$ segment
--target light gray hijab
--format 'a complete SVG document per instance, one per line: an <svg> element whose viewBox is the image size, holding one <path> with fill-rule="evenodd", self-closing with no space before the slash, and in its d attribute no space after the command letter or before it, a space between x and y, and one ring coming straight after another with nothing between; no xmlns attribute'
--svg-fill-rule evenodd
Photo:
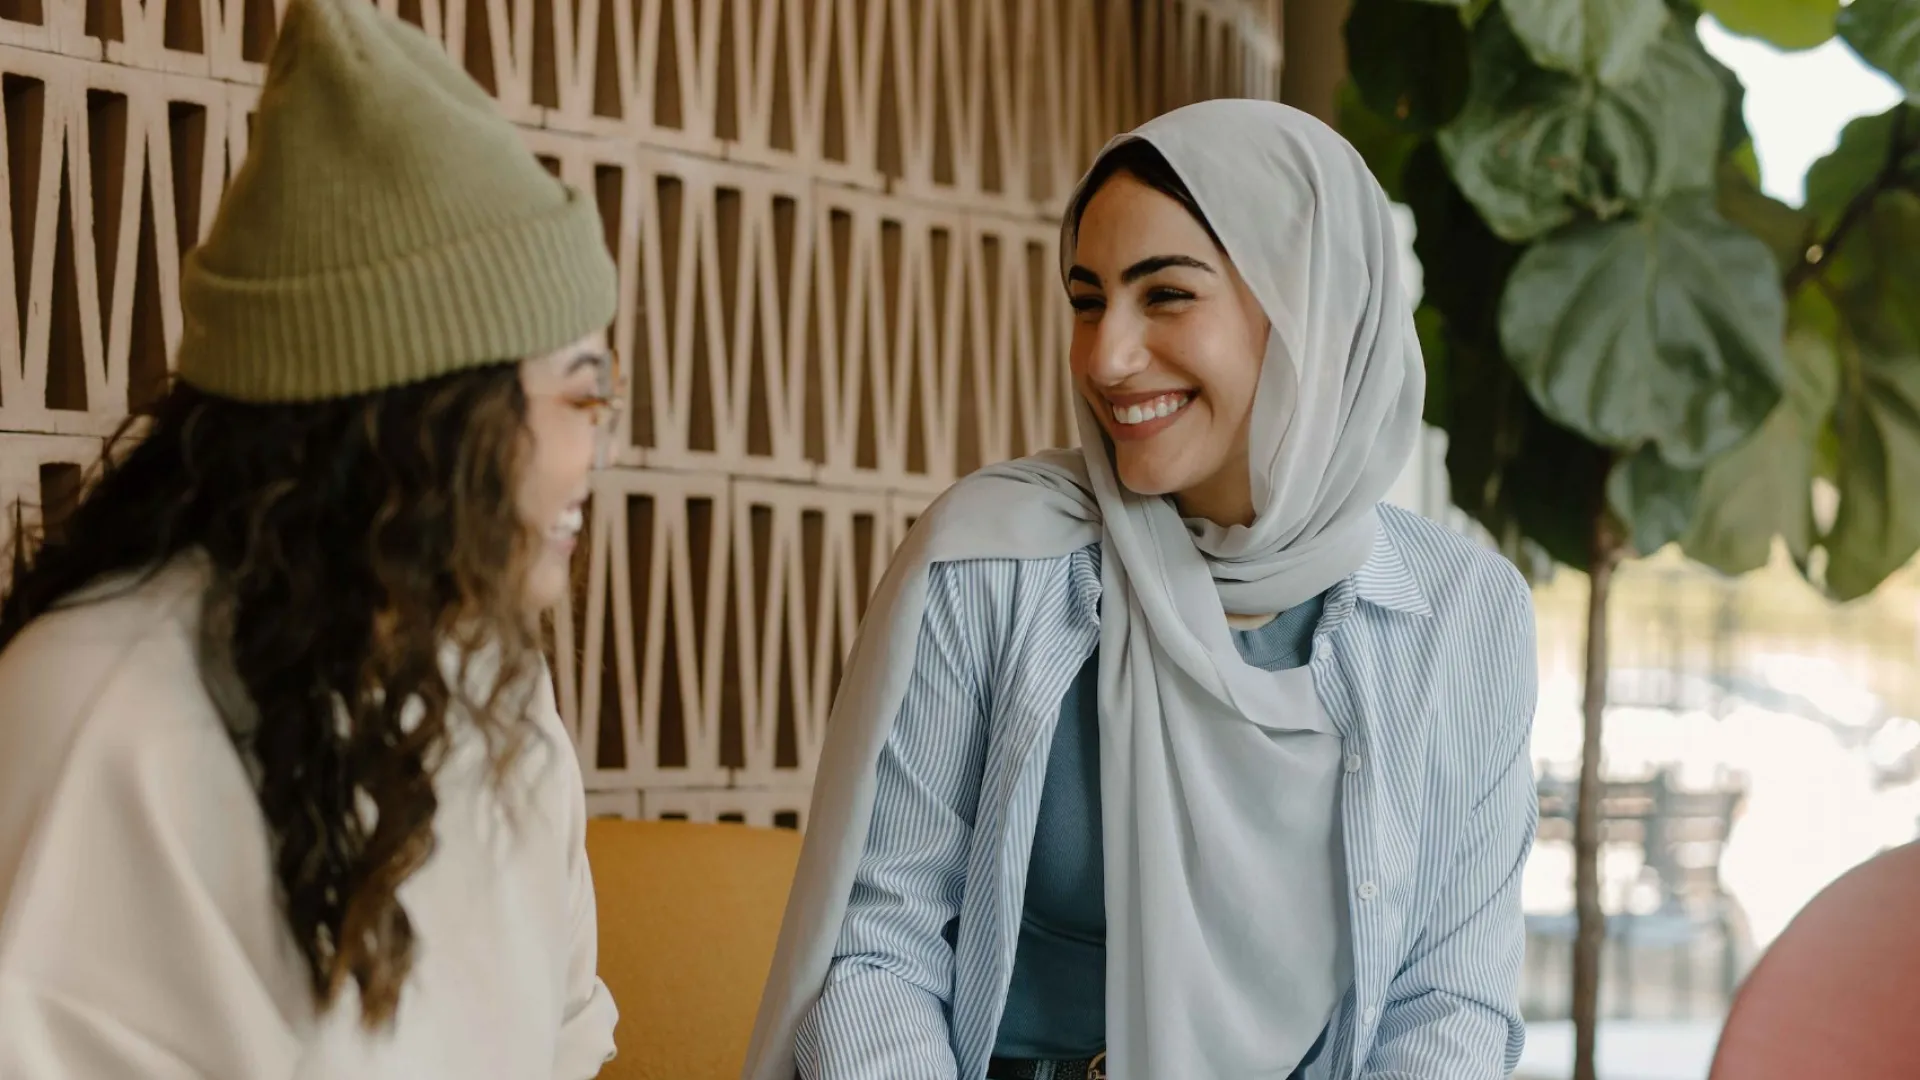
<svg viewBox="0 0 1920 1080"><path fill-rule="evenodd" d="M1276 613L1319 595L1360 568L1372 552L1379 502L1402 470L1418 434L1425 380L1387 200L1356 152L1324 124L1279 103L1229 100L1183 107L1111 142L1149 141L1185 182L1272 324L1250 425L1255 522L1246 528L1182 521L1169 499L1135 496L1118 482L1102 429L1084 400L1076 407L1082 451L1058 451L981 470L935 502L900 548L869 609L834 707L815 787L807 840L747 1063L748 1080L790 1080L795 1026L822 990L872 815L876 763L906 692L932 564L963 558L1056 558L1098 541L1104 553L1098 693L1108 922L1108 1073L1117 1080L1178 1076L1285 1077L1319 1034L1335 998L1344 945L1338 877L1321 837L1296 837L1288 826L1331 791L1323 764L1338 750L1309 678L1279 678L1244 664L1233 644L1225 614ZM961 1080L983 1074L985 1052L956 1045ZM1061 242L1063 274L1076 245L1070 221Z"/></svg>

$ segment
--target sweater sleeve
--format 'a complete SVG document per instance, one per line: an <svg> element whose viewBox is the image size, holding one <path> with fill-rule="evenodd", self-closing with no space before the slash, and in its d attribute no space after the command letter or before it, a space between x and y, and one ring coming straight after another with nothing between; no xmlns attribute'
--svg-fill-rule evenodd
<svg viewBox="0 0 1920 1080"><path fill-rule="evenodd" d="M569 738L555 706L551 682L545 681L535 706L543 729L554 739L564 765L558 772L568 810L566 835L571 923L567 947L566 1004L555 1052L553 1080L591 1080L615 1054L614 1036L618 1013L610 993L597 974L597 913L594 886L585 845L587 815L583 779Z"/></svg>
<svg viewBox="0 0 1920 1080"><path fill-rule="evenodd" d="M244 771L220 727L193 713L195 697L168 684L193 667L144 657L168 642L134 646L117 665L94 667L84 654L12 655L0 673L0 728L0 851L0 1076L13 1080L185 1080L282 1080L293 1075L302 1045L288 1018L311 993L277 923L264 830ZM101 709L140 719L136 725L83 723ZM14 711L56 708L55 722Z"/></svg>
<svg viewBox="0 0 1920 1080"><path fill-rule="evenodd" d="M122 1019L83 1001L72 1000L57 991L0 978L0 1075L27 1080L90 1080L97 1077L124 1077L130 1080L209 1080L209 1075L159 1039L128 1026Z"/></svg>

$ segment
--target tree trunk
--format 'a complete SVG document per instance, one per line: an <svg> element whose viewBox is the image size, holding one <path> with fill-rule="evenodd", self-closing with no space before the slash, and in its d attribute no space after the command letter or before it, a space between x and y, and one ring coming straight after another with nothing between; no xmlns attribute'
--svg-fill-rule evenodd
<svg viewBox="0 0 1920 1080"><path fill-rule="evenodd" d="M1596 1080L1595 1061L1601 963L1605 938L1605 919L1600 900L1599 854L1602 840L1602 737L1608 673L1608 603L1614 570L1619 560L1619 545L1604 509L1596 517L1589 571L1590 586L1584 680L1582 757L1575 815L1576 895L1577 929L1574 943L1572 1013L1575 1032L1574 1080Z"/></svg>

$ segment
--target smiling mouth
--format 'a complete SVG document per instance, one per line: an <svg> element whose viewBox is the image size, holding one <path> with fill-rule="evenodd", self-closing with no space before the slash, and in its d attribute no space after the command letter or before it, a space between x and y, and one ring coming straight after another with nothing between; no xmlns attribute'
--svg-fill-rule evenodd
<svg viewBox="0 0 1920 1080"><path fill-rule="evenodd" d="M548 528L547 535L550 540L562 543L569 543L576 539L584 525L584 508L576 504L563 512L557 522Z"/></svg>
<svg viewBox="0 0 1920 1080"><path fill-rule="evenodd" d="M1124 427L1135 427L1175 415L1185 408L1196 396L1193 391L1177 391L1160 395L1146 401L1123 405L1109 404L1109 411L1115 423Z"/></svg>

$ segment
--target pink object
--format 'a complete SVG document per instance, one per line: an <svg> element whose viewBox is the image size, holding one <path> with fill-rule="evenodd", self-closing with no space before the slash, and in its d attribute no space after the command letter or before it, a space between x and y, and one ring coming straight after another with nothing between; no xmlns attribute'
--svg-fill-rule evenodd
<svg viewBox="0 0 1920 1080"><path fill-rule="evenodd" d="M1710 1080L1803 1080L1830 1077L1852 1080L1912 1080L1920 1075L1920 842L1889 851L1848 872L1818 895L1772 945L1737 994L1716 1053Z"/></svg>

